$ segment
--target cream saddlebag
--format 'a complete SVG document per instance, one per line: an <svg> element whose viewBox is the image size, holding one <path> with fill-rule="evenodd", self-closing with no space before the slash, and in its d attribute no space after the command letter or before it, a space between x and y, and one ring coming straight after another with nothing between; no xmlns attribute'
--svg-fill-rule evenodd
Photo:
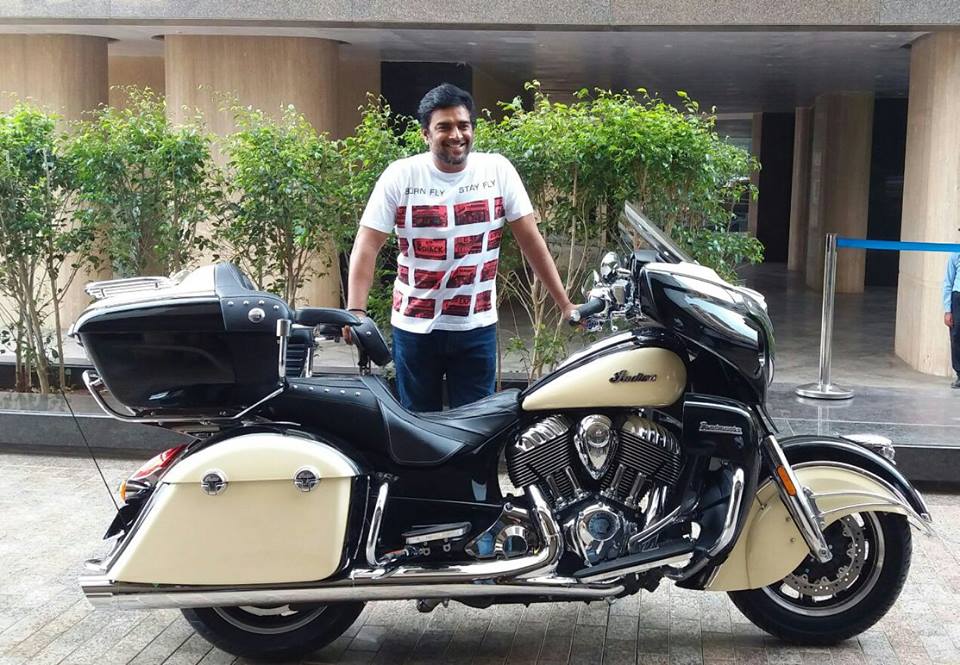
<svg viewBox="0 0 960 665"><path fill-rule="evenodd" d="M118 582L191 585L233 585L317 581L337 572L343 564L353 479L361 474L353 462L334 448L311 439L273 433L255 433L221 441L180 461L163 477L141 519L106 575Z"/></svg>

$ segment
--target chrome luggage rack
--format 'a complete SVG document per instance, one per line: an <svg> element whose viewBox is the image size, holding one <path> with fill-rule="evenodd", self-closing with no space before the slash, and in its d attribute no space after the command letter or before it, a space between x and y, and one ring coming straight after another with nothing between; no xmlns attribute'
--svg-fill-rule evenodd
<svg viewBox="0 0 960 665"><path fill-rule="evenodd" d="M135 277L92 282L87 284L84 289L87 294L98 300L120 294L141 291L162 289L174 286L176 282L166 277Z"/></svg>
<svg viewBox="0 0 960 665"><path fill-rule="evenodd" d="M99 407L108 415L118 420L126 422L164 426L173 428L177 425L214 425L225 424L238 421L268 401L284 392L285 386L281 385L261 399L255 403L235 413L220 411L214 414L174 414L164 415L146 411L140 411L124 406L128 413L122 413L107 403L104 397L104 393L109 392L101 377L93 370L85 370L82 374L82 380Z"/></svg>

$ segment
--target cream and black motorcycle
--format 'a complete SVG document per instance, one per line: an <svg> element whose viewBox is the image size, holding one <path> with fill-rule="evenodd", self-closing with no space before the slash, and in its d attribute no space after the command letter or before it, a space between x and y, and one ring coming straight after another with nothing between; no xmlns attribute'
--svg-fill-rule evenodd
<svg viewBox="0 0 960 665"><path fill-rule="evenodd" d="M777 637L805 644L827 644L859 634L884 615L899 595L911 564L911 525L930 529L925 502L897 470L889 442L876 438L789 437L781 440L763 402L775 363L771 322L760 294L728 283L690 259L635 209L627 205L621 229L634 245L626 262L608 253L581 313L588 328L620 330L578 353L526 390L507 390L469 406L438 413L409 413L369 365L389 362L389 351L376 328L339 309L293 309L273 295L260 292L230 263L201 268L179 279L148 278L92 284L88 290L99 297L72 329L96 365L84 378L101 407L121 420L155 424L194 435L192 443L167 450L143 466L121 486L122 506L105 536L116 541L103 560L91 560L80 582L86 597L99 607L180 608L199 633L226 651L255 658L287 658L310 652L334 640L355 620L368 600L413 599L424 612L449 599L480 608L503 603L612 600L657 587L665 577L682 588L726 592L752 622ZM355 327L360 373L310 375L313 334L335 335L343 324ZM503 462L515 493L503 495L497 470Z"/></svg>

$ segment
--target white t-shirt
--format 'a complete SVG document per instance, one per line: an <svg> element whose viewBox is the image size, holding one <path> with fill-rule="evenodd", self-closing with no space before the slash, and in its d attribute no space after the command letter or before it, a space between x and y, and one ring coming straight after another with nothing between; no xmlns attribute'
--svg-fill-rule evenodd
<svg viewBox="0 0 960 665"><path fill-rule="evenodd" d="M392 326L414 333L426 333L432 330L468 330L496 323L496 278L501 237L505 220L514 221L534 211L516 169L504 156L490 153L470 153L464 171L446 174L435 167L431 153L427 152L391 163L378 180L359 224L387 233L396 232L400 250L393 299Z"/></svg>

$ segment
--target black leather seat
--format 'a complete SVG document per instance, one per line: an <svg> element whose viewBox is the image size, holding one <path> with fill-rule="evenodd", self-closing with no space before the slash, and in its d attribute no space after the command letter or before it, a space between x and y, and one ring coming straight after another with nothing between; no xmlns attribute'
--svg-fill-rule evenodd
<svg viewBox="0 0 960 665"><path fill-rule="evenodd" d="M460 453L469 451L506 432L517 422L520 411L519 390L507 390L468 405L447 411L428 413L414 413L404 409L382 377L351 375L347 376L321 376L288 380L291 390L277 401L278 417L299 422L310 422L361 447L379 448L397 464L407 466L433 466L442 464Z"/></svg>
<svg viewBox="0 0 960 665"><path fill-rule="evenodd" d="M519 390L506 390L470 404L442 412L422 413L410 412L403 407L383 380L377 377L363 377L364 383L378 399L383 417L390 455L398 464L413 465L434 465L443 463L458 453L478 446L503 432L517 422L520 410Z"/></svg>

